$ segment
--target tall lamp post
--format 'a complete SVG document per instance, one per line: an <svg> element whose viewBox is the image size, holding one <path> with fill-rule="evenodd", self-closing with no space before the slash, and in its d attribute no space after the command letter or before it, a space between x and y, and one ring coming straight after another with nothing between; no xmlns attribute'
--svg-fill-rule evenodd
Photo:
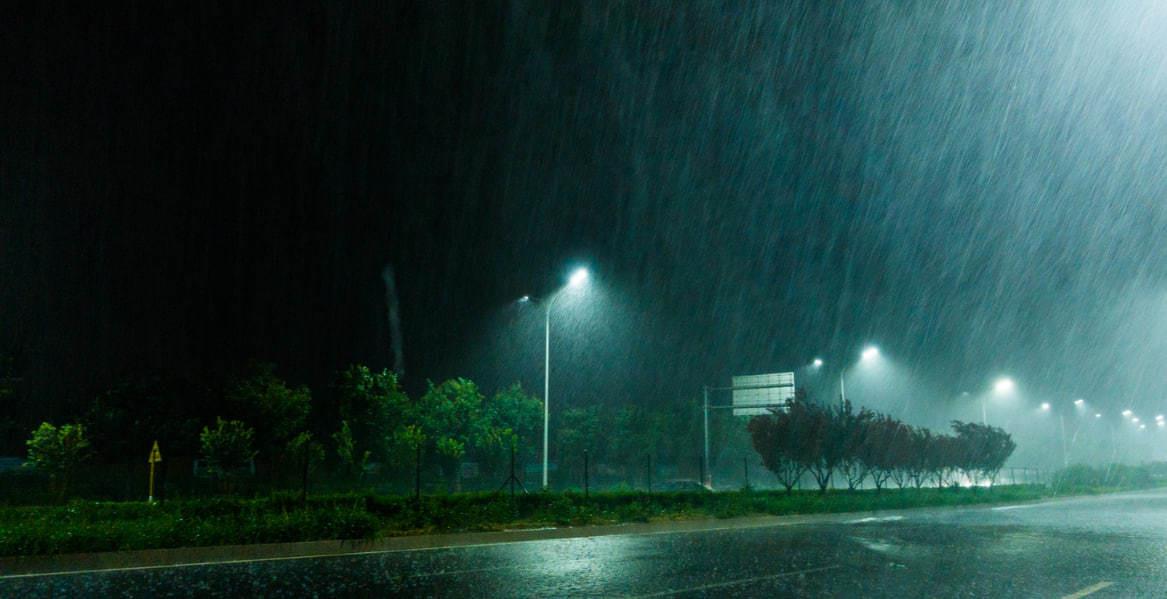
<svg viewBox="0 0 1167 599"><path fill-rule="evenodd" d="M543 401L544 405L543 434L542 463L542 487L545 491L549 486L548 474L549 440L549 383L550 355L550 326L551 310L559 294L555 293L547 300L545 308L545 346L544 391ZM577 288L587 283L589 274L586 268L579 268L573 272L568 281L568 287ZM529 300L529 296L524 296L524 300Z"/></svg>

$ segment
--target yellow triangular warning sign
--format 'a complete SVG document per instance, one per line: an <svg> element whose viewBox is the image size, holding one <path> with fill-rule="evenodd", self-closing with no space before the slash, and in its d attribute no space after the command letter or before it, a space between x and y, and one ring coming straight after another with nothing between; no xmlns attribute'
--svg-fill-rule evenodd
<svg viewBox="0 0 1167 599"><path fill-rule="evenodd" d="M148 459L148 463L157 463L162 461L162 458L159 447L158 442L155 440L151 451Z"/></svg>

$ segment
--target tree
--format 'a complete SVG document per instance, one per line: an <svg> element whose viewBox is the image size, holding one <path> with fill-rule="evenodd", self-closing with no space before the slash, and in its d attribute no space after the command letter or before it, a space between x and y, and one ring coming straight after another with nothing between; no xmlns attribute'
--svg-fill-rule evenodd
<svg viewBox="0 0 1167 599"><path fill-rule="evenodd" d="M832 420L842 452L839 467L847 482L849 491L857 489L867 477L872 464L865 455L871 430L871 424L877 416L865 407L855 413L849 401L845 403L832 411Z"/></svg>
<svg viewBox="0 0 1167 599"><path fill-rule="evenodd" d="M195 456L198 452L199 433L204 418L214 414L205 412L213 397L206 389L190 381L153 376L126 378L99 395L91 402L83 419L95 445L96 457L104 462L138 464L149 451L154 440L161 440L170 456Z"/></svg>
<svg viewBox="0 0 1167 599"><path fill-rule="evenodd" d="M485 398L472 381L462 378L446 380L437 386L432 383L416 407L417 418L421 423L426 438L433 441L433 446L439 465L456 492L461 490L461 465L468 451L496 446L501 442L497 428L492 427L484 411Z"/></svg>
<svg viewBox="0 0 1167 599"><path fill-rule="evenodd" d="M889 416L881 414L877 416L869 423L868 432L865 441L859 449L858 459L863 460L877 490L882 490L887 481L897 470L897 457L896 448L899 443L910 434L905 424Z"/></svg>
<svg viewBox="0 0 1167 599"><path fill-rule="evenodd" d="M225 488L230 489L230 481L242 475L257 453L253 448L254 430L241 421L216 418L216 428L204 427L200 435L201 454L209 474L224 483Z"/></svg>
<svg viewBox="0 0 1167 599"><path fill-rule="evenodd" d="M338 374L336 388L339 414L342 426L348 430L343 439L352 446L346 449L352 458L350 466L362 461L362 456L373 459L383 460L390 464L406 464L409 457L400 452L404 449L395 442L396 429L414 417L410 401L399 385L396 374L386 370L375 372L363 365L354 364ZM339 429L333 436L335 441L343 432Z"/></svg>
<svg viewBox="0 0 1167 599"><path fill-rule="evenodd" d="M284 448L295 435L303 431L311 408L311 394L307 386L292 388L275 373L274 364L261 363L253 367L251 374L235 382L226 393L227 406L232 415L243 421L256 423L255 443L258 454L268 460L278 462Z"/></svg>
<svg viewBox="0 0 1167 599"><path fill-rule="evenodd" d="M976 485L983 480L992 485L1000 470L1016 448L1016 444L1008 433L999 428L980 424L952 421L952 427L962 448L962 453L958 462L960 469L964 471L972 484Z"/></svg>
<svg viewBox="0 0 1167 599"><path fill-rule="evenodd" d="M90 443L86 437L83 424L66 424L59 427L43 421L26 442L28 462L34 469L48 474L52 485L56 487L58 499L63 498L75 469L90 456Z"/></svg>
<svg viewBox="0 0 1167 599"><path fill-rule="evenodd" d="M606 448L603 443L604 437L600 410L596 405L583 408L569 408L561 412L559 423L553 430L555 431L556 459L558 463L568 465L571 480L582 479L583 453L586 449L590 453L593 463L602 463L606 458Z"/></svg>
<svg viewBox="0 0 1167 599"><path fill-rule="evenodd" d="M358 448L351 429L347 420L342 420L340 429L332 435L338 459L348 476L355 478L362 476L371 454L370 450L362 450Z"/></svg>
<svg viewBox="0 0 1167 599"><path fill-rule="evenodd" d="M484 461L503 463L509 460L509 452L513 442L516 446L519 460L533 459L539 451L538 439L542 426L543 403L540 399L525 392L520 384L516 383L495 393L486 403L484 409L488 427L497 435L498 441L490 444L492 450L483 454Z"/></svg>
<svg viewBox="0 0 1167 599"><path fill-rule="evenodd" d="M801 441L794 411L794 406L789 406L783 410L774 410L771 415L752 417L747 426L753 446L761 458L764 466L774 474L789 494L798 483L807 468L805 460L800 457L798 448Z"/></svg>

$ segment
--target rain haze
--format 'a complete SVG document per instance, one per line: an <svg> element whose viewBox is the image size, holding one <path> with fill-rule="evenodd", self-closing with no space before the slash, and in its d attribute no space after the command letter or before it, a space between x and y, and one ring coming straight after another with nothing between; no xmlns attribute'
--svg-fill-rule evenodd
<svg viewBox="0 0 1167 599"><path fill-rule="evenodd" d="M307 385L322 414L343 414L335 374L353 363L391 371L411 398L453 377L467 377L490 393L516 382L549 405L549 427L563 426L569 409L638 407L700 419L704 387L727 387L734 376L790 372L811 402L834 406L840 399L939 432L955 420L1000 426L1018 443L1007 466L1040 469L1167 460L1167 325L1167 6L1151 0L1076 2L793 1L789 2L496 2L325 3L308 10L215 3L168 7L136 2L131 9L21 5L0 26L4 89L0 111L0 378L11 381L1 455L23 455L29 431L42 421L68 421L128 376L184 381L183 402L197 403L262 361L293 385ZM777 487L750 449L745 420L717 411L713 469L736 477L743 455L757 462L757 478ZM678 478L700 457L700 428L679 441ZM587 284L568 284L581 267Z"/></svg>

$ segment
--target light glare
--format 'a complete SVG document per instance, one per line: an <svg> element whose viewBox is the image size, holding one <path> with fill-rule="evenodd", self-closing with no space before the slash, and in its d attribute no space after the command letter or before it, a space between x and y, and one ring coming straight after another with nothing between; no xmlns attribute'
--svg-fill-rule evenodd
<svg viewBox="0 0 1167 599"><path fill-rule="evenodd" d="M874 346L869 346L863 350L861 354L861 359L865 360L870 360L874 359L878 357L880 353L878 348Z"/></svg>
<svg viewBox="0 0 1167 599"><path fill-rule="evenodd" d="M586 283L589 277L589 271L585 268L579 268L573 272L569 280L569 285L573 287L579 287Z"/></svg>
<svg viewBox="0 0 1167 599"><path fill-rule="evenodd" d="M1006 377L997 380L994 387L995 391L1000 394L1008 394L1013 392L1015 388L1015 382L1010 378Z"/></svg>

